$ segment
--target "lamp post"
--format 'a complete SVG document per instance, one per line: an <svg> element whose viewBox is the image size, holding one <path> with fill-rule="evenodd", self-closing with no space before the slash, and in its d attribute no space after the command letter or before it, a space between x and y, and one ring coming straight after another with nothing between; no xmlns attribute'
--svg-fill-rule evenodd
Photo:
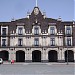
<svg viewBox="0 0 75 75"><path fill-rule="evenodd" d="M69 64L68 61L68 43L67 46L67 66Z"/></svg>
<svg viewBox="0 0 75 75"><path fill-rule="evenodd" d="M67 41L67 66L69 64L68 61L68 45L69 47L68 43L68 39Z"/></svg>
<svg viewBox="0 0 75 75"><path fill-rule="evenodd" d="M62 48L60 49L61 51L61 63L62 61Z"/></svg>
<svg viewBox="0 0 75 75"><path fill-rule="evenodd" d="M61 41L61 49L60 47L61 53L61 62L62 60L62 37L60 37Z"/></svg>

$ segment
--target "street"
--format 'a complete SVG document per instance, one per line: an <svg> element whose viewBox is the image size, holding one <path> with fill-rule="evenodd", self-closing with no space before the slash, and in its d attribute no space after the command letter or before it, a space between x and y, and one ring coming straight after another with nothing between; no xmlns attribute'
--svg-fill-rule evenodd
<svg viewBox="0 0 75 75"><path fill-rule="evenodd" d="M39 64L37 63L33 64L35 63L31 64L31 63L26 64L28 63L23 63L21 64L4 64L0 65L0 75L74 75L74 70L75 72L74 65L72 64L67 65L65 64L52 64L48 63L50 64L42 63L44 64L40 63Z"/></svg>

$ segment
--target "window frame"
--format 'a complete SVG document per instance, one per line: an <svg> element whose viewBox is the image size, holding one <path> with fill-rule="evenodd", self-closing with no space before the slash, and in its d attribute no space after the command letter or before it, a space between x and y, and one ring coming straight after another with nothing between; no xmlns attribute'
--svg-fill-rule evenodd
<svg viewBox="0 0 75 75"><path fill-rule="evenodd" d="M23 33L23 27L18 27L18 35L22 35ZM20 29L21 29L21 30L20 31Z"/></svg>
<svg viewBox="0 0 75 75"><path fill-rule="evenodd" d="M54 35L55 33L55 28L56 27L52 26L50 28L50 35Z"/></svg>
<svg viewBox="0 0 75 75"><path fill-rule="evenodd" d="M55 38L50 38L50 44L51 46L55 46Z"/></svg>
<svg viewBox="0 0 75 75"><path fill-rule="evenodd" d="M2 46L6 46L6 39L2 39Z"/></svg>
<svg viewBox="0 0 75 75"><path fill-rule="evenodd" d="M3 28L2 29L2 35L6 35L6 28ZM5 29L5 31L3 31L3 29Z"/></svg>
<svg viewBox="0 0 75 75"><path fill-rule="evenodd" d="M39 46L39 38L34 38L34 46Z"/></svg>
<svg viewBox="0 0 75 75"><path fill-rule="evenodd" d="M71 27L70 26L66 26L66 35L71 35Z"/></svg>
<svg viewBox="0 0 75 75"><path fill-rule="evenodd" d="M34 35L39 35L39 27L34 27Z"/></svg>
<svg viewBox="0 0 75 75"><path fill-rule="evenodd" d="M23 39L22 38L18 38L18 46L23 46Z"/></svg>
<svg viewBox="0 0 75 75"><path fill-rule="evenodd" d="M67 46L71 46L71 38L67 38Z"/></svg>

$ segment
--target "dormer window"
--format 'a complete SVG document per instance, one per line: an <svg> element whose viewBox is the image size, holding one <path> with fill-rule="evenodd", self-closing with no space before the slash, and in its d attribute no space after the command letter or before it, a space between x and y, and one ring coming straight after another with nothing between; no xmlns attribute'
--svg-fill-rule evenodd
<svg viewBox="0 0 75 75"><path fill-rule="evenodd" d="M37 35L39 34L39 29L40 28L36 27L34 29L34 34Z"/></svg>
<svg viewBox="0 0 75 75"><path fill-rule="evenodd" d="M50 34L53 35L55 34L55 27L50 27Z"/></svg>
<svg viewBox="0 0 75 75"><path fill-rule="evenodd" d="M2 28L2 35L6 35L6 28Z"/></svg>
<svg viewBox="0 0 75 75"><path fill-rule="evenodd" d="M71 28L72 27L68 26L66 28L66 34L69 35L71 34Z"/></svg>
<svg viewBox="0 0 75 75"><path fill-rule="evenodd" d="M24 28L20 27L18 29L18 34L21 35L23 34L23 29Z"/></svg>

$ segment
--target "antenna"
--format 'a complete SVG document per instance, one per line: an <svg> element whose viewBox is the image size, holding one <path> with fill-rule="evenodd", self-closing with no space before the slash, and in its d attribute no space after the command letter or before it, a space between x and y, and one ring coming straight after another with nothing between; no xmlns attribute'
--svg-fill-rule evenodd
<svg viewBox="0 0 75 75"><path fill-rule="evenodd" d="M37 0L36 1L36 8L37 6Z"/></svg>

